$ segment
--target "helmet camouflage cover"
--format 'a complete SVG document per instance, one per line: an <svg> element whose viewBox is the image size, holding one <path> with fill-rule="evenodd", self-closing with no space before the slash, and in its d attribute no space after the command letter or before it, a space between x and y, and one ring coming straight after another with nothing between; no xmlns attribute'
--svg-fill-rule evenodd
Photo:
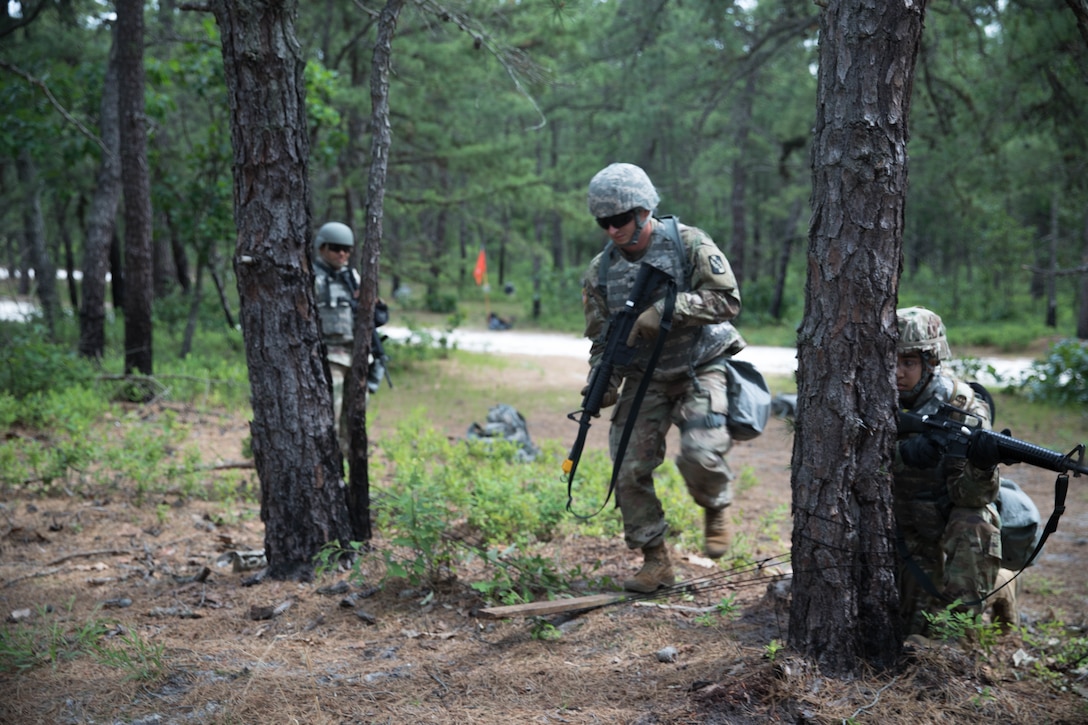
<svg viewBox="0 0 1088 725"><path fill-rule="evenodd" d="M657 192L644 170L636 165L625 163L614 163L599 171L590 181L588 191L588 205L590 213L597 218L609 217L637 208L653 211L660 200Z"/></svg>
<svg viewBox="0 0 1088 725"><path fill-rule="evenodd" d="M354 247L354 235L351 229L345 224L338 222L329 222L321 226L314 239L313 246L314 252L318 251L323 244L332 244L350 247Z"/></svg>
<svg viewBox="0 0 1088 725"><path fill-rule="evenodd" d="M914 351L931 354L938 362L950 359L951 355L947 340L945 327L941 319L936 313L921 307L911 307L897 310L897 318L899 334L897 349L900 353Z"/></svg>

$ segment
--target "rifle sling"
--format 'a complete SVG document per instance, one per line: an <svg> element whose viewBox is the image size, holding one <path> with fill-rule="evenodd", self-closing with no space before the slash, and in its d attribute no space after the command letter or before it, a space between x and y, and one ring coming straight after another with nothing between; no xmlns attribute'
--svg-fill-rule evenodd
<svg viewBox="0 0 1088 725"><path fill-rule="evenodd" d="M591 514L581 515L571 509L573 476L568 481L568 511L581 520L587 520L600 513L605 507L616 488L618 475L637 415L663 348L666 337L671 329L677 291L675 281L670 279L667 284L667 288L659 331L654 349L650 357L631 405L617 449L608 491L604 500L599 508ZM619 506L618 492L616 498L616 506Z"/></svg>

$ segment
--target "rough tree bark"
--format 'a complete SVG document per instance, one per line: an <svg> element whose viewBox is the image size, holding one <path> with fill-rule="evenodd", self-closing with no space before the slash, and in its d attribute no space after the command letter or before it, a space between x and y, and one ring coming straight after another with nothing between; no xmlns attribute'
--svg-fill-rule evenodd
<svg viewBox="0 0 1088 725"><path fill-rule="evenodd" d="M119 95L116 29L114 25L114 39L104 81L99 118L99 135L105 145L95 179L95 189L91 202L86 227L82 285L83 299L80 309L80 328L79 353L88 358L99 359L103 356L105 345L105 314L106 280L111 240L115 232L117 211L121 192Z"/></svg>
<svg viewBox="0 0 1088 725"><path fill-rule="evenodd" d="M125 374L136 371L145 375L153 375L152 274L152 221L149 168L147 158L147 134L144 98L144 9L142 0L116 0L117 19L121 163L122 185L124 197L125 343Z"/></svg>
<svg viewBox="0 0 1088 725"><path fill-rule="evenodd" d="M251 430L255 465L261 484L261 518L265 525L265 550L271 579L312 579L314 557L328 541L347 542L351 537L342 466L333 418L330 377L320 336L309 253L311 219L303 58L295 34L297 0L216 0L210 4L221 32L224 69L231 113L235 218L238 232L234 263L241 302L240 314L250 378L253 415Z"/></svg>
<svg viewBox="0 0 1088 725"><path fill-rule="evenodd" d="M895 578L894 521L891 499L890 453L896 436L894 371L897 334L896 314L907 181L907 126L915 62L926 3L907 0L831 0L821 12L817 110L813 149L813 214L810 228L805 312L798 336L798 413L793 452L793 588L789 635L790 646L815 659L827 675L859 676L867 666L890 667L902 646L896 618L898 596Z"/></svg>
<svg viewBox="0 0 1088 725"><path fill-rule="evenodd" d="M406 0L388 0L379 17L371 72L372 134L370 169L367 194L365 236L361 257L361 279L358 316L350 384L344 387L348 397L350 446L349 459L349 503L353 541L368 541L372 535L369 506L368 439L366 424L366 396L357 394L361 386L358 382L366 379L374 321L374 310L379 291L379 264L383 231L383 208L391 138L389 118L389 76L391 65L392 42L398 18Z"/></svg>

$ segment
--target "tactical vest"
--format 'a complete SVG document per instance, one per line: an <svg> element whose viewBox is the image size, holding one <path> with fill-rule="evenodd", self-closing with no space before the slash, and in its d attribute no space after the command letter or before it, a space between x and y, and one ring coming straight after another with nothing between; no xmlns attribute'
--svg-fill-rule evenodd
<svg viewBox="0 0 1088 725"><path fill-rule="evenodd" d="M948 490L947 482L953 471L947 470L951 460L946 456L937 467L932 469L917 469L906 467L895 473L894 495L897 517L905 528L913 529L921 539L933 542L939 539L947 522L952 505ZM989 423L989 412L987 407L968 384L937 373L918 396L923 402L909 411L920 414L934 414L945 402L983 418ZM952 465L964 465L965 459L957 459Z"/></svg>
<svg viewBox="0 0 1088 725"><path fill-rule="evenodd" d="M675 280L678 293L690 291L692 270L690 251L681 240L681 228L676 217L667 216L659 219L653 230L650 244L645 254L635 262L628 261L609 241L600 260L598 285L607 302L611 320L625 308L625 304L631 293L641 264L646 263L666 273ZM740 336L730 322L709 325L674 326L667 336L660 358L652 374L653 380L673 380L723 357ZM654 346L646 345L630 365L616 371L623 376L641 375L645 370ZM668 287L663 283L650 297L655 301L662 299ZM602 338L607 339L607 326L602 332Z"/></svg>
<svg viewBox="0 0 1088 725"><path fill-rule="evenodd" d="M323 335L326 340L338 343L348 343L353 341L356 301L351 283L355 277L348 277L358 273L349 267L335 272L321 260L317 260L314 266L315 272L315 294Z"/></svg>

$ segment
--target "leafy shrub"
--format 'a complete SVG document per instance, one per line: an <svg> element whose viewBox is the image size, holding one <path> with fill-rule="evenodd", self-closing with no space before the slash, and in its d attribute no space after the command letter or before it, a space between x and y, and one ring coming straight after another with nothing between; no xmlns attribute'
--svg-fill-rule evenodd
<svg viewBox="0 0 1088 725"><path fill-rule="evenodd" d="M79 357L65 347L47 342L45 331L38 326L10 323L0 323L0 339L7 339L0 347L0 391L22 400L33 394L83 385L90 387L96 373L92 363Z"/></svg>
<svg viewBox="0 0 1088 725"><path fill-rule="evenodd" d="M1022 389L1029 400L1067 406L1082 406L1088 403L1088 344L1076 340L1066 339L1053 344L1049 349L1045 358L1032 364L1031 370L1023 381Z"/></svg>

